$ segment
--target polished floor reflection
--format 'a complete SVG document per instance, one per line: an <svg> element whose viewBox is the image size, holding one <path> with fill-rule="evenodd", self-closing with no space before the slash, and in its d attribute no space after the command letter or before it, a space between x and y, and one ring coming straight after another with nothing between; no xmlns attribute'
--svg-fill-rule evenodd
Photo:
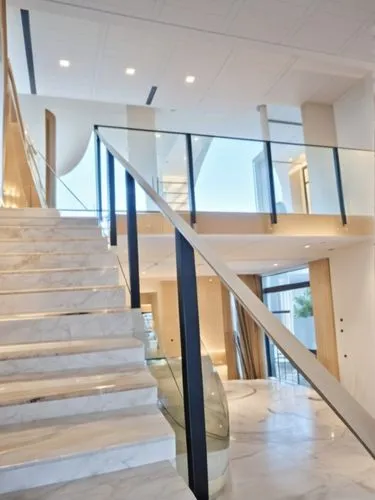
<svg viewBox="0 0 375 500"><path fill-rule="evenodd" d="M254 500L375 500L375 463L362 447L314 391L306 387L286 385L267 381L232 381L224 383L228 397L231 424L230 479L225 491L219 496L219 500L243 500L248 498Z"/></svg>

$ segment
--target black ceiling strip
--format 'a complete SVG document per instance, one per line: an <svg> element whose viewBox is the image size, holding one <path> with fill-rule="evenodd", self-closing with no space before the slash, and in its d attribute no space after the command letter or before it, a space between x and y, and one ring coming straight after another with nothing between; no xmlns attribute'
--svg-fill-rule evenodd
<svg viewBox="0 0 375 500"><path fill-rule="evenodd" d="M33 52L32 45L31 33L30 22L30 15L29 10L22 9L20 10L21 16L22 26L24 39L25 51L27 63L29 78L30 86L30 90L32 94L37 94L35 73Z"/></svg>
<svg viewBox="0 0 375 500"><path fill-rule="evenodd" d="M152 102L156 93L158 87L156 86L152 86L150 90L149 94L146 101L146 105L151 105Z"/></svg>
<svg viewBox="0 0 375 500"><path fill-rule="evenodd" d="M271 117L268 121L269 123L286 125L303 127L303 124L300 122L290 121L275 119L271 119Z"/></svg>

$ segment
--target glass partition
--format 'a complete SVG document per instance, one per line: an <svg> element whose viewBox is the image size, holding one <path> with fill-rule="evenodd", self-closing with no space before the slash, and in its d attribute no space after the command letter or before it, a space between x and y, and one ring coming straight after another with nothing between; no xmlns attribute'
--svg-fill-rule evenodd
<svg viewBox="0 0 375 500"><path fill-rule="evenodd" d="M192 137L193 145L194 171L195 199L197 212L239 212L245 213L270 212L268 171L264 151L264 143L260 141L219 138L208 138L196 135Z"/></svg>
<svg viewBox="0 0 375 500"><path fill-rule="evenodd" d="M271 143L272 158L274 173L276 204L278 213L317 214L335 215L340 213L337 185L334 162L333 149L325 147L278 143Z"/></svg>

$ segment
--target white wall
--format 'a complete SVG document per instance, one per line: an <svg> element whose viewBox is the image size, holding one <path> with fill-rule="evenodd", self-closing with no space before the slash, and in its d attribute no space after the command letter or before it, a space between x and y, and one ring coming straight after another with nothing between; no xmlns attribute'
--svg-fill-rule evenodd
<svg viewBox="0 0 375 500"><path fill-rule="evenodd" d="M375 295L374 291L375 281L374 261L375 257L374 248L372 242L365 242L347 248L334 250L330 258L331 277L339 360L340 374L342 383L355 398L375 417L375 402L373 386L375 378L375 344L374 313Z"/></svg>
<svg viewBox="0 0 375 500"><path fill-rule="evenodd" d="M334 103L334 111L339 148L354 148L354 150L339 149L339 153L344 194L347 213L358 215L374 215L374 186L375 182L374 169L374 154L370 152L360 150L374 150L374 103L372 75L362 79Z"/></svg>
<svg viewBox="0 0 375 500"><path fill-rule="evenodd" d="M126 106L100 103L95 102L60 98L45 97L30 95L20 95L20 101L21 111L30 136L37 148L44 154L45 150L45 109L47 108L56 115L57 131L57 172L61 175L65 174L74 168L84 155L88 145L94 124L108 124L122 126L126 126Z"/></svg>

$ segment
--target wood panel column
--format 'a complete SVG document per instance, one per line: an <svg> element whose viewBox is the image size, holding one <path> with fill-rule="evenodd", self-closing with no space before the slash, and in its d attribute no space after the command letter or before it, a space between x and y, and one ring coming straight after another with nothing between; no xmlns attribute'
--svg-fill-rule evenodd
<svg viewBox="0 0 375 500"><path fill-rule="evenodd" d="M339 369L337 345L333 305L331 279L329 259L323 259L309 263L310 279L314 317L318 359L339 381Z"/></svg>
<svg viewBox="0 0 375 500"><path fill-rule="evenodd" d="M230 299L230 294L227 288L221 283L221 294L224 330L224 339L226 356L227 372L227 376L228 380L237 380L240 378L239 376L236 355L236 349L234 335L234 331L232 319Z"/></svg>

